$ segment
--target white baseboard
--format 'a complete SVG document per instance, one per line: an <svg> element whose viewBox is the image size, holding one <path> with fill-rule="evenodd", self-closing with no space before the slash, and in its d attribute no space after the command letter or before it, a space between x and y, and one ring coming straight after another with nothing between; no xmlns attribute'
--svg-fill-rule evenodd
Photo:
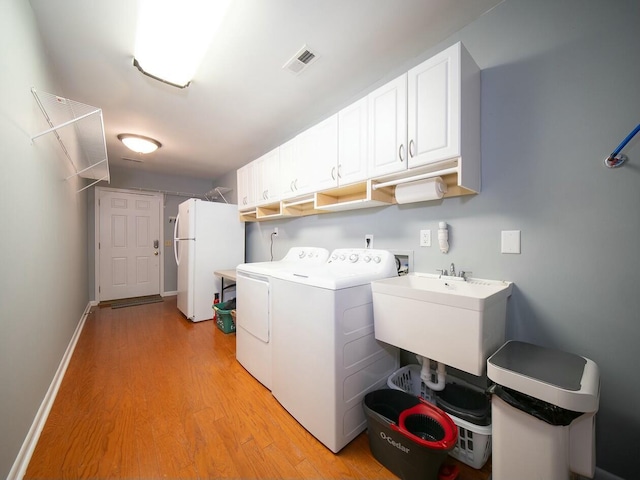
<svg viewBox="0 0 640 480"><path fill-rule="evenodd" d="M29 463L54 402L65 373L90 310L97 302L90 301L85 309L65 352L48 390L40 406L32 424L13 465L7 477L7 480L21 480L24 476Z"/></svg>
<svg viewBox="0 0 640 480"><path fill-rule="evenodd" d="M163 297L172 296L176 296L178 292L176 291L165 291L167 292L163 292L161 296Z"/></svg>

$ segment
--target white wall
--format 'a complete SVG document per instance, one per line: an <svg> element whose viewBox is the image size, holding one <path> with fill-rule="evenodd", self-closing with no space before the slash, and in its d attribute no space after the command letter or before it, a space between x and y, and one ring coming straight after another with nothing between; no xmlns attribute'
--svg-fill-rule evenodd
<svg viewBox="0 0 640 480"><path fill-rule="evenodd" d="M8 475L78 323L88 302L87 277L86 194L76 194L76 190L85 183L79 180L62 181L73 171L52 136L42 137L31 146L30 135L48 128L30 92L31 87L64 96L65 92L56 88L47 68L46 52L41 44L29 2L22 0L2 0L0 10L0 171L0 205L3 213L0 226L0 386L0 478Z"/></svg>
<svg viewBox="0 0 640 480"><path fill-rule="evenodd" d="M601 162L640 121L640 63L637 49L640 44L640 3L636 0L508 0L438 46L389 75L389 79L461 39L482 70L482 192L476 196L447 199L443 201L331 214L247 225L247 262L270 259L270 233L276 225L280 231L274 246L274 258L281 258L291 246L309 245L330 248L364 246L364 234L374 234L374 247L415 251L415 269L431 273L452 263L478 277L513 280L515 287L508 309L507 337L567 350L594 360L600 366L602 383L601 408L597 420L597 466L624 478L635 478L640 468L638 449L640 434L640 387L636 370L640 325L640 288L636 279L640 270L640 138L636 138L626 149L631 164L616 170L606 169ZM451 252L443 256L436 247L420 248L418 230L429 227L434 237L440 219L450 223ZM522 255L500 255L500 230L522 230Z"/></svg>

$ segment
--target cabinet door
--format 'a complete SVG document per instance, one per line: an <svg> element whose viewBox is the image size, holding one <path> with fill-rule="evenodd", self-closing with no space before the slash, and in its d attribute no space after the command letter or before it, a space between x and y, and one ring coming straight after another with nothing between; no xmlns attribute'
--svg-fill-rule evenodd
<svg viewBox="0 0 640 480"><path fill-rule="evenodd" d="M279 179L280 175L279 149L276 148L255 161L256 164L255 175L257 187L257 195L256 202L258 205L276 202L280 199Z"/></svg>
<svg viewBox="0 0 640 480"><path fill-rule="evenodd" d="M366 97L338 112L338 181L339 185L345 185L367 179L367 141L368 119L368 101Z"/></svg>
<svg viewBox="0 0 640 480"><path fill-rule="evenodd" d="M300 135L300 148L301 168L298 172L298 180L297 187L299 195L337 186L338 131L338 124L337 113L307 130Z"/></svg>
<svg viewBox="0 0 640 480"><path fill-rule="evenodd" d="M250 202L249 193L248 177L249 175L249 165L246 165L237 170L237 179L238 205L238 209L241 210L249 208L249 200Z"/></svg>
<svg viewBox="0 0 640 480"><path fill-rule="evenodd" d="M407 166L407 150L406 146L407 128L406 118L407 108L407 74L403 75L385 85L368 95L368 113L369 119L368 138L369 176L373 177L405 170Z"/></svg>
<svg viewBox="0 0 640 480"><path fill-rule="evenodd" d="M409 168L460 156L460 126L461 122L460 97L461 85L460 64L460 44L456 44L419 65L408 72L408 128L409 150Z"/></svg>
<svg viewBox="0 0 640 480"><path fill-rule="evenodd" d="M297 160L299 156L298 149L298 137L296 137L280 146L280 152L279 156L280 160L280 175L279 190L281 198L289 198L296 195L297 167Z"/></svg>
<svg viewBox="0 0 640 480"><path fill-rule="evenodd" d="M256 206L257 198L257 188L258 188L256 171L257 169L257 164L255 160L238 170L237 174L238 180L238 190L239 194L238 203L239 208L244 210L252 208Z"/></svg>

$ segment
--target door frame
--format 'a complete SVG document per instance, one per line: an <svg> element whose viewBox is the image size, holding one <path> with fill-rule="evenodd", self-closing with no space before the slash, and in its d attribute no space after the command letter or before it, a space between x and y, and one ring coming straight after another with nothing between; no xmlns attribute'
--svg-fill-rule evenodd
<svg viewBox="0 0 640 480"><path fill-rule="evenodd" d="M112 192L130 194L148 197L154 197L160 202L159 215L159 248L161 260L159 263L159 288L161 296L165 297L164 286L164 257L165 253L164 244L164 224L163 220L164 208L164 194L152 191L124 189L108 187L100 187L96 186L94 190L94 272L95 276L94 281L94 297L99 304L100 300L99 288L100 278L100 254L98 246L100 239L100 208L99 201L102 192Z"/></svg>

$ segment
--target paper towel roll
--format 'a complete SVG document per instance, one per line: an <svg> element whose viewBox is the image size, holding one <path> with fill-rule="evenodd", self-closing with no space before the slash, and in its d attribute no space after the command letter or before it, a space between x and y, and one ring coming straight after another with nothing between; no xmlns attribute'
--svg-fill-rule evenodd
<svg viewBox="0 0 640 480"><path fill-rule="evenodd" d="M395 196L397 204L403 204L441 199L447 191L447 187L441 177L436 177L397 185L395 189Z"/></svg>

